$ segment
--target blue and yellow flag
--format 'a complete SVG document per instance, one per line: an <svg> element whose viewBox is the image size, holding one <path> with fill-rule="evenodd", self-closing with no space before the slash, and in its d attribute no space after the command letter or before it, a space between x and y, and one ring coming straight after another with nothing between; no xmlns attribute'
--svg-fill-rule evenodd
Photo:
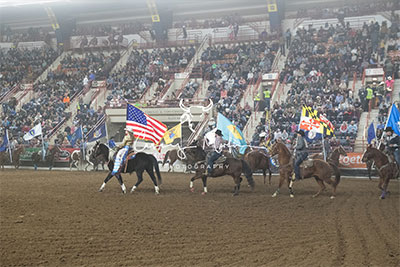
<svg viewBox="0 0 400 267"><path fill-rule="evenodd" d="M171 144L174 140L182 137L181 123L179 123L179 124L170 129L165 132L164 137L165 144Z"/></svg>
<svg viewBox="0 0 400 267"><path fill-rule="evenodd" d="M221 130L221 131L223 135L223 139L228 141L233 144L234 144L240 147L239 152L242 154L244 154L247 147L247 144L243 135L240 129L235 126L230 120L225 117L220 113L218 113L217 124L217 129Z"/></svg>

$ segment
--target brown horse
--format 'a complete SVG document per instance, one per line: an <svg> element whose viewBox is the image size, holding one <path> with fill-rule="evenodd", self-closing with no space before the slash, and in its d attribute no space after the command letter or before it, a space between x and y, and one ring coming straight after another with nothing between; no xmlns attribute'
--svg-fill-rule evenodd
<svg viewBox="0 0 400 267"><path fill-rule="evenodd" d="M169 160L169 168L168 172L171 171L171 166L174 172L174 168L173 164L178 160L180 160L185 163L189 165L192 165L199 161L204 160L206 156L206 154L203 149L199 146L195 144L193 146L187 147L183 149L182 153L175 149L166 152L162 165L162 166Z"/></svg>
<svg viewBox="0 0 400 267"><path fill-rule="evenodd" d="M345 156L347 156L347 154L343 147L342 146L338 146L340 147L335 148L331 154L329 156L326 161L333 164L338 167L339 165L339 161L340 155ZM317 153L319 154L314 154L314 155L310 157L313 159L323 159L323 154L321 153Z"/></svg>
<svg viewBox="0 0 400 267"><path fill-rule="evenodd" d="M52 170L52 168L56 159L59 155L60 152L61 154L61 149L57 146L53 146L47 150L47 152L45 156L45 161L49 166L49 170ZM32 157L31 155L32 160L35 170L37 170L38 163L42 161L42 150L40 150L40 151L32 153Z"/></svg>
<svg viewBox="0 0 400 267"><path fill-rule="evenodd" d="M240 186L242 180L241 175L243 172L247 179L248 183L253 191L254 187L254 181L252 175L252 171L248 164L243 160L229 157L219 164L218 161L214 164L214 168L211 175L206 175L207 161L200 161L194 164L195 174L191 179L190 184L190 188L191 192L194 192L194 181L201 178L203 182L203 195L207 194L207 177L218 177L226 175L230 175L234 180L235 185L233 195L235 196L239 194Z"/></svg>
<svg viewBox="0 0 400 267"><path fill-rule="evenodd" d="M20 165L20 155L25 152L25 147L22 145L19 146L19 147L12 152L12 162L14 165L15 169L18 169ZM0 165L2 166L2 170L4 170L4 164L10 162L9 157L9 153L5 151L1 152L0 153Z"/></svg>
<svg viewBox="0 0 400 267"><path fill-rule="evenodd" d="M381 194L380 198L385 199L387 193L389 193L387 190L388 184L390 180L396 178L398 175L399 170L395 162L389 162L388 156L386 156L383 152L376 148L372 147L372 145L368 145L368 146L362 157L362 162L374 161L377 168L380 179L379 181L378 188L381 189Z"/></svg>
<svg viewBox="0 0 400 267"><path fill-rule="evenodd" d="M264 182L265 185L266 177L266 171L268 168L269 174L269 185L271 185L271 176L272 174L270 166L270 158L262 152L257 150L255 150L245 154L244 159L248 164L253 172L256 170L261 169L262 169L263 172Z"/></svg>
<svg viewBox="0 0 400 267"><path fill-rule="evenodd" d="M336 188L340 181L340 175L337 175L338 170L334 172L334 168L338 168L336 166L328 164L328 163L322 160L314 159L316 160L312 160L312 167L301 167L301 178L309 178L314 177L321 189L312 197L317 197L321 192L325 190L324 181L332 186L332 194L331 198L335 198L336 192ZM272 146L271 151L271 156L278 155L278 159L280 167L279 171L280 175L279 187L272 196L275 197L279 194L280 189L282 185L285 180L287 181L290 194L290 197L294 197L292 187L293 181L291 178L294 169L293 166L293 159L289 150L284 144L277 142ZM336 173L334 181L330 180L333 173Z"/></svg>

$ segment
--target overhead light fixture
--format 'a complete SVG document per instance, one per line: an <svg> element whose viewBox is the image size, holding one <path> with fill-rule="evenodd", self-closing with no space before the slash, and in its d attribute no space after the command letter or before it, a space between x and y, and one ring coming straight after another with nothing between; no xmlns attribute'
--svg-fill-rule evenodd
<svg viewBox="0 0 400 267"><path fill-rule="evenodd" d="M70 2L70 0L0 0L0 8L3 7L14 7L27 5L31 5L44 4L60 2Z"/></svg>

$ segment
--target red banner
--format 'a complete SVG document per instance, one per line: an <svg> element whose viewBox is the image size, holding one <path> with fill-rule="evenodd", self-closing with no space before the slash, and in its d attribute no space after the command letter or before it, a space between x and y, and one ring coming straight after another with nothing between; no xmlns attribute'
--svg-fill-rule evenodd
<svg viewBox="0 0 400 267"><path fill-rule="evenodd" d="M361 161L363 153L347 153L347 155L346 157L340 156L339 163L339 167L342 168L347 168L351 169L352 168L361 168L365 169L366 168L366 164Z"/></svg>

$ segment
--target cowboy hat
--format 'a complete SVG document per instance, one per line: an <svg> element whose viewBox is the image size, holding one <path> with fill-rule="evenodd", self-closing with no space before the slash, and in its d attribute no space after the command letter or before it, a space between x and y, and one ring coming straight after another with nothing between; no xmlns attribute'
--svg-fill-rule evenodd
<svg viewBox="0 0 400 267"><path fill-rule="evenodd" d="M299 131L294 131L297 133L301 135L301 136L305 136L305 132L302 130L297 130Z"/></svg>
<svg viewBox="0 0 400 267"><path fill-rule="evenodd" d="M124 132L125 131L133 133L135 132L130 128L124 128Z"/></svg>
<svg viewBox="0 0 400 267"><path fill-rule="evenodd" d="M392 127L388 126L390 127L386 127L384 130L384 132L393 132L393 131Z"/></svg>
<svg viewBox="0 0 400 267"><path fill-rule="evenodd" d="M217 129L219 130L216 130L215 134L220 135L218 136L223 136L222 132L220 131L222 130Z"/></svg>
<svg viewBox="0 0 400 267"><path fill-rule="evenodd" d="M266 137L267 133L266 135L266 132L261 132L259 135L259 137Z"/></svg>

